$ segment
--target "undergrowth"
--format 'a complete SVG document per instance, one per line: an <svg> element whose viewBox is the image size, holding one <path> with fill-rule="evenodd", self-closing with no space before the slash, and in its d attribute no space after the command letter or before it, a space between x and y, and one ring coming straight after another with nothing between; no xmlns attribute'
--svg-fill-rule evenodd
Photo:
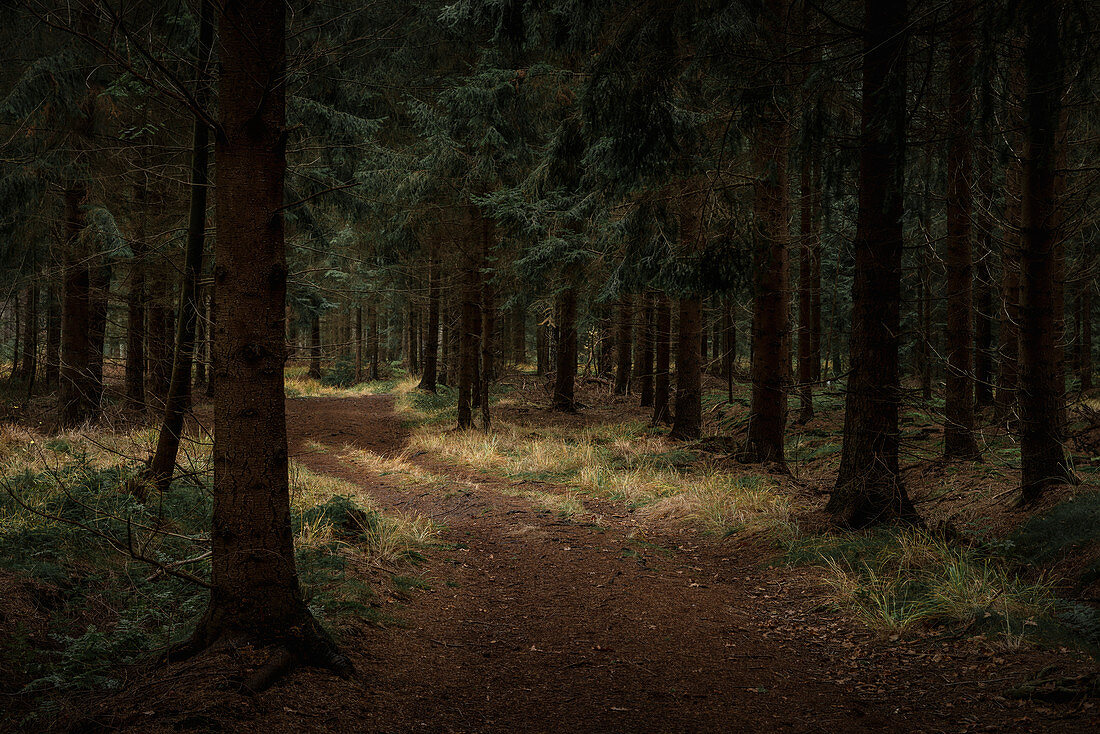
<svg viewBox="0 0 1100 734"><path fill-rule="evenodd" d="M0 619L0 693L24 704L25 726L42 726L56 713L63 697L82 690L119 687L128 667L187 635L205 608L207 595L203 586L165 572L161 566L207 580L209 572L207 532L212 505L209 473L204 472L208 452L198 452L194 476L176 481L170 491L141 504L126 488L142 465L125 457L144 448L145 434L65 434L49 439L8 427L0 431L5 460L0 468L0 580L10 608ZM338 635L351 616L381 622L376 577L387 583L422 560L424 550L437 541L439 527L419 516L382 513L356 486L293 464L291 472L292 517L299 574L311 610Z"/></svg>
<svg viewBox="0 0 1100 734"><path fill-rule="evenodd" d="M984 633L998 636L1004 646L1013 647L1029 642L1071 643L1094 651L1100 642L1098 618L1091 608L1057 599L1053 580L1035 572L1006 551L1006 544L993 542L963 545L922 530L885 528L873 531L832 536L806 536L788 544L785 555L786 563L821 567L830 603L844 610L869 627L889 635L941 627L960 632Z"/></svg>

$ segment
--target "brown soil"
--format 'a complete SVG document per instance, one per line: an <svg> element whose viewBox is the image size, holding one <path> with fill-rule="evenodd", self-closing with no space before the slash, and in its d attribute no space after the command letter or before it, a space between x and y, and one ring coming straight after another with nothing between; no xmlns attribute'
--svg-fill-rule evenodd
<svg viewBox="0 0 1100 734"><path fill-rule="evenodd" d="M444 492L404 487L393 477L364 475L331 452L309 451L310 442L394 454L403 448L404 432L387 396L288 400L291 454L312 469L357 483L384 508L420 511L446 524L445 541L416 572L430 588L385 600L385 612L401 624L378 626L352 620L342 629L341 644L358 669L355 678L343 681L323 671L301 670L263 694L245 698L223 685L248 651L212 654L186 664L145 672L112 701L89 706L76 720L127 731L328 732L696 731L1097 731L1096 699L1057 704L1006 699L1003 694L1052 666L1070 676L1085 664L1064 651L1008 650L981 637L936 632L907 641L884 640L824 606L815 571L766 566L767 550L749 543L705 538L687 529L642 533L624 506L585 499L590 515L570 522L534 508L510 480L485 476L420 455L414 460L455 480Z"/></svg>

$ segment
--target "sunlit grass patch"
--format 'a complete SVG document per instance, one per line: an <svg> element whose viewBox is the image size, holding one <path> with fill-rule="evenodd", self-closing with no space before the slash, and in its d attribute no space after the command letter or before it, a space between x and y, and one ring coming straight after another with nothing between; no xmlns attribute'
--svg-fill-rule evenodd
<svg viewBox="0 0 1100 734"><path fill-rule="evenodd" d="M298 462L291 462L290 473L291 506L300 518L296 532L296 546L301 549L327 546L335 541L346 542L348 537L354 537L358 548L370 559L388 561L409 557L412 552L418 552L428 545L437 541L442 528L439 524L416 513L383 513L358 485L340 478L312 471Z"/></svg>
<svg viewBox="0 0 1100 734"><path fill-rule="evenodd" d="M394 476L404 484L437 485L447 482L446 477L432 472L421 467L411 461L407 451L392 456L388 456L346 445L338 451L338 457L378 476ZM311 442L310 447L318 447L323 450L324 446Z"/></svg>
<svg viewBox="0 0 1100 734"><path fill-rule="evenodd" d="M307 367L302 365L288 366L284 372L284 386L287 397L350 397L366 395L393 393L404 383L411 381L415 386L415 379L398 376L389 379L348 384L328 380L324 377L317 379L309 376Z"/></svg>
<svg viewBox="0 0 1100 734"><path fill-rule="evenodd" d="M1004 560L981 549L954 545L925 531L894 529L829 538L802 538L790 544L788 560L820 566L827 571L823 579L830 590L830 601L851 613L869 627L888 633L898 633L940 624L977 625L994 632L1008 631L1014 634L1052 616L1056 606L1050 583L1023 580Z"/></svg>
<svg viewBox="0 0 1100 734"><path fill-rule="evenodd" d="M788 537L797 532L793 515L793 509L787 497L781 493L766 479L757 475L733 475L715 472L698 476L685 476L678 478L678 492L646 509L657 514L667 507L677 507L680 511L671 513L685 515L700 524L709 531L725 536L746 533L761 533L775 537Z"/></svg>
<svg viewBox="0 0 1100 734"><path fill-rule="evenodd" d="M475 469L515 478L533 478L555 482L577 491L642 509L641 517L648 520L677 520L697 523L709 531L725 535L746 531L776 533L786 536L793 532L793 510L775 485L752 475L740 476L702 467L681 468L696 462L695 454L680 448L671 448L664 439L645 434L641 423L623 423L594 427L573 433L559 428L533 429L506 424L497 426L491 434L474 431L441 432L425 428L412 435L411 446ZM581 510L566 503L566 507L555 511L572 514Z"/></svg>

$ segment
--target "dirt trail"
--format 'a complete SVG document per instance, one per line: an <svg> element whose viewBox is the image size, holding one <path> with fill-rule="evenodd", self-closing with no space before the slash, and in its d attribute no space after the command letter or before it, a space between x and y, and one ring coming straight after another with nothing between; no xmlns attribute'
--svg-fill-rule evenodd
<svg viewBox="0 0 1100 734"><path fill-rule="evenodd" d="M299 675L278 694L294 714L318 707L310 726L333 731L821 731L899 730L918 731L1025 730L1032 726L1055 726L1062 731L1090 729L1097 722L1089 710L1060 711L1012 706L996 694L1035 671L980 651L953 652L950 646L922 649L882 644L817 605L808 576L788 570L760 568L760 554L749 547L701 540L691 534L630 538L635 526L624 508L585 501L601 513L600 524L561 520L515 495L511 481L483 476L420 456L414 460L455 478L454 491L431 494L359 470L310 446L354 447L392 456L403 448L404 432L387 396L290 400L288 406L292 456L314 470L358 483L384 507L422 511L448 524L444 539L455 548L435 552L423 570L431 591L417 592L397 613L405 628L368 629L347 644L362 679L337 696L321 672Z"/></svg>

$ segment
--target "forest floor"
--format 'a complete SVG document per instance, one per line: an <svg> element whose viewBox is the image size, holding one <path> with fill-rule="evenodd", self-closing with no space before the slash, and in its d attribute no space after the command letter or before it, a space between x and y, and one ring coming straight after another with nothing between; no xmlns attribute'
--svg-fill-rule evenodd
<svg viewBox="0 0 1100 734"><path fill-rule="evenodd" d="M233 691L228 679L256 658L249 650L222 651L167 668L136 666L117 693L82 697L59 718L68 728L84 731L360 732L611 731L1096 731L1100 721L1100 699L1063 684L1090 679L1096 661L1070 647L989 633L976 623L883 631L862 623L836 602L836 580L820 566L783 563L770 532L708 533L705 522L655 521L653 505L631 500L629 494L581 492L577 480L540 470L512 446L496 447L514 458L511 471L493 470L493 461L459 460L459 452L434 451L399 399L382 393L292 398L287 403L292 458L306 471L359 494L384 511L435 523L440 534L415 566L384 562L357 568L364 582L378 588L370 616L342 614L334 632L357 669L352 679L340 679L322 670L302 669L267 692L245 697ZM564 419L514 398L500 408L508 434ZM593 429L623 412L610 404L576 420ZM808 476L782 482L803 486L806 505L821 504ZM751 530L755 521L741 516L732 523ZM814 507L798 507L812 524ZM431 435L455 435L433 426Z"/></svg>
<svg viewBox="0 0 1100 734"><path fill-rule="evenodd" d="M344 626L339 639L359 671L353 680L339 680L321 671L301 671L273 690L248 699L219 690L216 675L189 691L165 690L157 679L128 693L126 701L144 689L139 706L117 723L132 730L310 731L753 731L769 729L797 731L1096 731L1100 713L1096 700L1018 700L1005 693L1039 679L1087 672L1089 662L1066 650L1026 646L1009 649L994 636L955 631L885 638L823 604L826 595L816 570L761 563L773 554L763 540L721 541L684 525L657 530L622 503L585 497L579 514L555 513L545 494L572 496L573 489L543 481L510 479L407 450L408 432L389 395L288 400L291 453L311 471L355 483L384 509L420 513L444 525L442 544L421 566L407 596L389 599L393 624ZM400 457L406 468L366 472L349 450L371 457Z"/></svg>

